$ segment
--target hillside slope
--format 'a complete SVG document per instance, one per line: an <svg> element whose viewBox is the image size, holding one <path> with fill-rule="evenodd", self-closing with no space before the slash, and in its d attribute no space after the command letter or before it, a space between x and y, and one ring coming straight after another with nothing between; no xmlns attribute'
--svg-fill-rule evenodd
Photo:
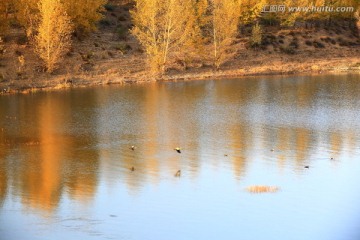
<svg viewBox="0 0 360 240"><path fill-rule="evenodd" d="M117 83L151 81L146 70L146 56L137 41L128 31L132 26L129 10L131 5L122 5L116 1L110 1L111 5L107 6L104 19L100 21L97 31L80 40L74 37L72 50L68 53L56 71L51 74L44 72L40 59L36 56L30 43L26 38L23 29L16 27L11 28L9 33L4 40L3 52L0 56L0 88L2 92L21 91L27 92L37 89ZM264 26L262 45L256 49L249 47L250 27L242 27L233 49L236 53L233 60L226 63L220 71L214 72L210 62L205 61L191 65L186 66L179 60L175 59L168 69L163 80L190 79L200 79L212 77L228 77L250 75L275 74L286 74L333 71L337 72L346 71L355 71L360 72L360 38L354 23L343 20L334 22L330 25L322 24L315 26L301 26L283 29L278 26ZM211 53L211 46L207 46L207 51Z"/></svg>

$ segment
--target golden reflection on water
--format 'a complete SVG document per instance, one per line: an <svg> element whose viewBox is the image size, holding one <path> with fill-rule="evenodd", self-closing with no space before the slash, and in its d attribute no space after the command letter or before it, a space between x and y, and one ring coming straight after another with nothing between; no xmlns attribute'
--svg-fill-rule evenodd
<svg viewBox="0 0 360 240"><path fill-rule="evenodd" d="M342 151L355 152L359 139L354 131L341 129L337 131L317 132L303 125L297 127L282 125L274 127L259 123L254 125L245 119L243 113L228 112L229 123L223 124L224 119L218 119L222 123L205 124L205 130L203 123L219 116L213 116L213 111L209 108L217 103L245 105L253 101L261 105L276 101L276 92L283 92L285 101L278 102L279 105L288 105L295 102L293 108L306 109L316 102L320 91L316 84L305 83L289 93L289 86L281 82L271 85L265 91L264 86L249 83L245 91L240 91L232 86L217 82L212 85L203 84L187 86L173 90L164 85L150 84L146 87L137 87L131 92L139 103L129 111L121 112L123 118L135 111L135 117L121 127L130 128L132 134L114 135L111 129L102 134L100 130L113 120L106 115L116 114L102 109L110 99L107 94L111 95L117 89L104 89L90 90L84 96L74 97L72 92L63 94L47 93L37 97L27 96L14 97L14 100L9 100L9 105L1 105L0 114L1 127L0 136L0 205L8 193L20 196L23 205L52 212L58 206L63 194L67 194L72 198L82 202L90 201L95 195L102 174L110 186L115 174L126 183L129 190L135 192L145 181L155 185L160 182L163 176L172 176L179 169L186 169L191 180L196 181L203 164L210 164L217 168L224 161L228 161L237 180L246 174L247 167L254 159L254 153L264 151L263 157L274 158L280 171L289 165L296 169L302 168L321 144L328 144L331 157L338 158ZM82 127L86 133L68 132L61 128L71 123ZM192 113L192 119L183 119L182 114L187 108ZM84 122L78 122L74 116L80 111L83 115ZM180 156L172 148L180 146L185 150ZM7 122L7 115L18 116L12 123ZM128 148L133 144L138 147L134 152ZM258 117L266 117L266 113L260 111ZM135 138L141 131L141 139ZM100 111L90 111L95 107ZM140 122L135 125L131 121ZM91 110L83 111L84 107ZM273 147L275 152L269 152ZM133 166L135 171L130 171Z"/></svg>
<svg viewBox="0 0 360 240"><path fill-rule="evenodd" d="M38 105L32 107L31 114L31 118L26 120L27 124L31 124L31 129L24 125L15 123L16 127L13 131L11 136L7 135L6 128L0 136L0 189L1 199L5 198L11 184L13 194L21 196L22 205L47 211L53 211L58 205L62 195L66 191L72 198L85 201L94 195L97 184L97 153L93 152L88 155L77 155L74 158L68 157L80 145L85 141L76 136L68 135L59 132L59 127L71 119L71 109L70 102L56 97L48 97ZM19 120L29 116L29 109L23 108L24 112L19 112ZM20 97L19 106L27 105L22 97Z"/></svg>

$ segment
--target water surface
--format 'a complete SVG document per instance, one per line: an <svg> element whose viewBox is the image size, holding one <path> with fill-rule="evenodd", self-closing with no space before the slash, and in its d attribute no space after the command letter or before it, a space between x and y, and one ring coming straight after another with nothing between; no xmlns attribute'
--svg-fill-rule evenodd
<svg viewBox="0 0 360 240"><path fill-rule="evenodd" d="M139 85L111 86L21 95L0 96L0 240L113 239L155 240L184 239L305 240L360 240L360 75L330 76L264 77L229 80L158 83ZM275 193L253 194L245 190L252 185L278 186L281 190ZM183 149L181 155L172 149L179 146ZM181 177L174 177L176 170L181 170ZM133 145L137 147L134 152L129 147Z"/></svg>

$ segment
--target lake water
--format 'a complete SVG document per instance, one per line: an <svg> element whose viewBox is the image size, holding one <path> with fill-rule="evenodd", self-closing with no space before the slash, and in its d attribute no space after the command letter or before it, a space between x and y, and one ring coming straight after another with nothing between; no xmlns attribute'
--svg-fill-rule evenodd
<svg viewBox="0 0 360 240"><path fill-rule="evenodd" d="M110 86L21 95L0 96L0 240L112 239L157 240L223 239L268 240L360 240L360 75L323 76L275 77L259 77L230 80L152 83L141 85ZM254 184L279 187L278 192L255 194L246 189ZM181 147L182 153L176 153L174 147ZM173 176L180 169L181 177ZM133 145L138 147L133 151L129 148Z"/></svg>

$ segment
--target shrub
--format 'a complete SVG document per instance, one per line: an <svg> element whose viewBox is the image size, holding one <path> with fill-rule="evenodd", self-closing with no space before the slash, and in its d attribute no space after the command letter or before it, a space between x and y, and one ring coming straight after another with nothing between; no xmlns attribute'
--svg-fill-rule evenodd
<svg viewBox="0 0 360 240"><path fill-rule="evenodd" d="M128 32L128 31L129 30L124 27L120 25L119 25L116 30L117 37L121 40L126 40Z"/></svg>
<svg viewBox="0 0 360 240"><path fill-rule="evenodd" d="M359 33L360 31L360 8L358 8L354 15L354 16L356 20L356 27Z"/></svg>
<svg viewBox="0 0 360 240"><path fill-rule="evenodd" d="M0 82L5 82L5 77L3 73L0 73Z"/></svg>
<svg viewBox="0 0 360 240"><path fill-rule="evenodd" d="M262 31L261 24L260 26L257 22L257 24L253 26L250 40L250 43L252 47L256 47L260 46L260 45L262 41Z"/></svg>
<svg viewBox="0 0 360 240"><path fill-rule="evenodd" d="M280 47L280 51L287 54L292 55L294 55L296 52L294 48L290 46L288 47Z"/></svg>
<svg viewBox="0 0 360 240"><path fill-rule="evenodd" d="M25 34L23 35L19 35L21 36L17 37L16 42L18 45L26 45L28 41L28 39L26 35Z"/></svg>
<svg viewBox="0 0 360 240"><path fill-rule="evenodd" d="M18 56L18 60L19 64L18 73L22 73L25 65L25 61L26 63L24 55L20 55L22 56Z"/></svg>
<svg viewBox="0 0 360 240"><path fill-rule="evenodd" d="M5 52L5 46L4 46L2 38L0 36L0 54L6 53Z"/></svg>
<svg viewBox="0 0 360 240"><path fill-rule="evenodd" d="M83 61L88 62L89 62L89 60L93 58L95 55L93 52L88 52L86 53L79 53Z"/></svg>
<svg viewBox="0 0 360 240"><path fill-rule="evenodd" d="M118 20L121 21L126 21L127 20L126 17L125 17L121 15L121 16L118 17Z"/></svg>
<svg viewBox="0 0 360 240"><path fill-rule="evenodd" d="M118 44L115 48L117 50L124 54L125 54L130 50L132 50L131 46L127 44L123 43Z"/></svg>
<svg viewBox="0 0 360 240"><path fill-rule="evenodd" d="M110 11L110 12L114 11L116 7L114 5L107 3L109 4L105 4L104 6L105 10Z"/></svg>
<svg viewBox="0 0 360 240"><path fill-rule="evenodd" d="M268 34L270 35L266 35L266 39L267 38L274 41L276 40L276 36L272 34Z"/></svg>
<svg viewBox="0 0 360 240"><path fill-rule="evenodd" d="M113 52L109 51L107 52L109 56L109 57L113 58L115 55Z"/></svg>
<svg viewBox="0 0 360 240"><path fill-rule="evenodd" d="M267 46L271 44L272 44L272 40L271 42L268 38L263 38L261 44L263 46Z"/></svg>
<svg viewBox="0 0 360 240"><path fill-rule="evenodd" d="M22 55L18 57L18 60L21 67L24 67L25 65L25 59L24 55Z"/></svg>
<svg viewBox="0 0 360 240"><path fill-rule="evenodd" d="M289 35L294 36L297 34L295 32L291 31L287 34Z"/></svg>
<svg viewBox="0 0 360 240"><path fill-rule="evenodd" d="M329 37L321 37L320 40L327 43L331 40L330 39Z"/></svg>
<svg viewBox="0 0 360 240"><path fill-rule="evenodd" d="M307 40L306 39L305 44L308 46L312 46L313 44L311 41Z"/></svg>
<svg viewBox="0 0 360 240"><path fill-rule="evenodd" d="M325 48L325 45L322 43L317 41L313 41L313 46L316 48Z"/></svg>
<svg viewBox="0 0 360 240"><path fill-rule="evenodd" d="M108 20L106 19L102 19L99 21L100 25L105 26L110 26L111 24L112 23Z"/></svg>
<svg viewBox="0 0 360 240"><path fill-rule="evenodd" d="M297 49L299 46L298 42L293 40L289 45L289 47L291 47Z"/></svg>
<svg viewBox="0 0 360 240"><path fill-rule="evenodd" d="M96 30L96 26L97 22L103 18L102 11L107 1L105 0L61 0L65 8L66 13L68 14L74 26L76 32L81 32L81 34L85 34L90 32Z"/></svg>

